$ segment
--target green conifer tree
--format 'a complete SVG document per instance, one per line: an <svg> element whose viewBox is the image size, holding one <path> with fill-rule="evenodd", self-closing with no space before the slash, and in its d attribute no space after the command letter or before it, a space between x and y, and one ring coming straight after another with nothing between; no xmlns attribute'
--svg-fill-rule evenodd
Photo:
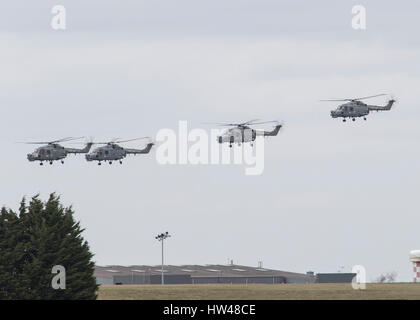
<svg viewBox="0 0 420 320"><path fill-rule="evenodd" d="M51 194L48 201L44 203L36 196L32 198L28 207L24 198L19 209L19 215L3 207L0 214L0 299L96 299L97 284L93 275L94 269L93 256L86 241L83 239L80 224L74 220L72 207L63 207L58 196ZM65 267L65 289L53 289L52 284L53 274L52 269L56 264Z"/></svg>

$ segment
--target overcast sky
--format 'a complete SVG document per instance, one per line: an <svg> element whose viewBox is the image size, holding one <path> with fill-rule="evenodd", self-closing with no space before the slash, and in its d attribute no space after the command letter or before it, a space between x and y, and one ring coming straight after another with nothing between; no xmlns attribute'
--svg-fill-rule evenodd
<svg viewBox="0 0 420 320"><path fill-rule="evenodd" d="M298 272L335 272L343 265L348 273L353 265L365 265L369 281L383 273L397 271L399 281L411 281L413 276L407 252L420 248L419 188L420 184L419 137L420 44L418 40L420 4L414 1L316 1L241 0L219 1L89 1L64 0L56 1L2 1L0 6L0 103L2 110L0 131L1 155L1 204L17 210L20 198L38 193L45 199L55 190L66 204L73 205L98 264L160 264L160 246L153 236L167 230L174 236L166 242L166 263L171 264L224 264L230 259L239 264L255 266L261 259L265 267ZM99 140L155 135L160 128L178 129L178 120L187 120L190 128L211 128L200 123L211 121L246 121L254 118L283 120L286 126L279 136L267 139L265 146L265 170L261 176L246 176L242 166L158 165L154 153L127 158L122 166L118 164L99 166L85 161L83 156L69 156L64 165L40 166L25 159L33 147L15 141L51 140L69 136L87 136ZM394 95L399 102L392 111L371 114L366 122L344 123L328 115L336 104L318 99L360 97L379 93ZM67 30L59 31L51 29L51 8L58 3L67 8ZM363 3L367 10L367 30L357 31L351 28L352 5ZM368 102L384 105L388 97L378 97Z"/></svg>

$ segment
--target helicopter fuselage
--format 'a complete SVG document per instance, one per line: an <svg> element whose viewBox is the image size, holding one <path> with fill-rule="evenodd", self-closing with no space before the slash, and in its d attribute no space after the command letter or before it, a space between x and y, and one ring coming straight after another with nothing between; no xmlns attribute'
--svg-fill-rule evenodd
<svg viewBox="0 0 420 320"><path fill-rule="evenodd" d="M115 161L120 160L126 157L127 153L124 148L116 144L110 144L100 147L97 148L90 153L85 156L87 161Z"/></svg>
<svg viewBox="0 0 420 320"><path fill-rule="evenodd" d="M336 110L331 110L331 117L334 118L342 117L344 122L346 118L352 118L354 122L356 117L363 117L366 121L366 116L372 111L386 111L390 110L395 102L396 101L392 99L388 101L387 105L383 106L373 105L368 105L358 100L353 100L344 104L340 105Z"/></svg>
<svg viewBox="0 0 420 320"><path fill-rule="evenodd" d="M92 152L85 155L86 161L98 161L100 165L101 161L108 161L111 165L112 161L117 161L119 160L122 164L122 159L131 154L135 155L138 154L144 154L149 153L154 143L148 143L144 149L130 149L124 148L115 143L109 143L104 146L96 148Z"/></svg>
<svg viewBox="0 0 420 320"><path fill-rule="evenodd" d="M363 117L368 115L369 113L369 109L368 105L362 102L358 101L353 101L349 102L339 106L336 110L332 110L331 113L331 117L336 118L341 117L346 118L350 118Z"/></svg>
<svg viewBox="0 0 420 320"><path fill-rule="evenodd" d="M27 155L27 159L32 162L33 161L40 161L41 166L43 161L49 162L51 164L55 161L61 160L62 163L64 163L63 159L67 157L67 155L72 153L76 154L81 153L88 153L93 143L87 143L85 148L81 149L69 148L64 147L56 143L51 143L47 145L37 148L34 152Z"/></svg>
<svg viewBox="0 0 420 320"><path fill-rule="evenodd" d="M27 159L30 161L54 161L63 159L67 156L67 152L65 148L60 145L56 144L52 144L50 145L44 146L37 148L34 152L27 155Z"/></svg>
<svg viewBox="0 0 420 320"><path fill-rule="evenodd" d="M245 126L241 126L233 128L227 130L221 135L218 138L218 142L221 143L231 143L229 144L238 143L251 142L255 141L257 135L257 131L249 127Z"/></svg>
<svg viewBox="0 0 420 320"><path fill-rule="evenodd" d="M259 130L253 129L248 126L244 125L240 125L233 128L227 130L221 135L217 137L219 144L225 143L229 143L231 147L233 143L237 143L240 145L241 143L250 142L251 144L255 141L257 136L264 136L262 137L271 136L276 136L281 128L283 124L277 124L272 131Z"/></svg>

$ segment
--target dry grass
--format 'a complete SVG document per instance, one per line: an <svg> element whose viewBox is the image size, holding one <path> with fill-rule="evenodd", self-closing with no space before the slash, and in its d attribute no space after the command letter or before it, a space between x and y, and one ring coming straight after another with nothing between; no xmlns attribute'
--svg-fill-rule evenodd
<svg viewBox="0 0 420 320"><path fill-rule="evenodd" d="M205 299L214 300L218 299L223 300L237 299L240 300L248 299L253 300L292 300L309 299L307 300L326 299L342 300L351 299L420 299L420 284L410 283L376 284L367 284L365 290L354 290L350 284L287 284L267 285L263 284L235 285L226 285L222 284L208 285L116 285L102 285L99 290L98 299L113 300L111 299L126 300L197 300Z"/></svg>

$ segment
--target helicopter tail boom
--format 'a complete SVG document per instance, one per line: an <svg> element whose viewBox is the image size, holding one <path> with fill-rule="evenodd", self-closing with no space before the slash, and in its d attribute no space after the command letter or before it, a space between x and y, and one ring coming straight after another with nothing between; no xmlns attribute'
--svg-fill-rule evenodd
<svg viewBox="0 0 420 320"><path fill-rule="evenodd" d="M151 149L154 144L155 143L148 143L144 149L125 149L126 153L129 154L145 154L149 153Z"/></svg>
<svg viewBox="0 0 420 320"><path fill-rule="evenodd" d="M66 152L69 153L75 153L73 154L82 153L88 153L90 150L93 144L92 142L88 142L85 147L82 149L69 148L65 148Z"/></svg>
<svg viewBox="0 0 420 320"><path fill-rule="evenodd" d="M388 101L387 105L384 106L368 105L369 110L374 111L386 111L391 109L393 105L396 101L393 99L392 99Z"/></svg>
<svg viewBox="0 0 420 320"><path fill-rule="evenodd" d="M263 136L276 136L278 133L282 126L283 125L280 124L276 125L274 129L271 131L263 131Z"/></svg>

